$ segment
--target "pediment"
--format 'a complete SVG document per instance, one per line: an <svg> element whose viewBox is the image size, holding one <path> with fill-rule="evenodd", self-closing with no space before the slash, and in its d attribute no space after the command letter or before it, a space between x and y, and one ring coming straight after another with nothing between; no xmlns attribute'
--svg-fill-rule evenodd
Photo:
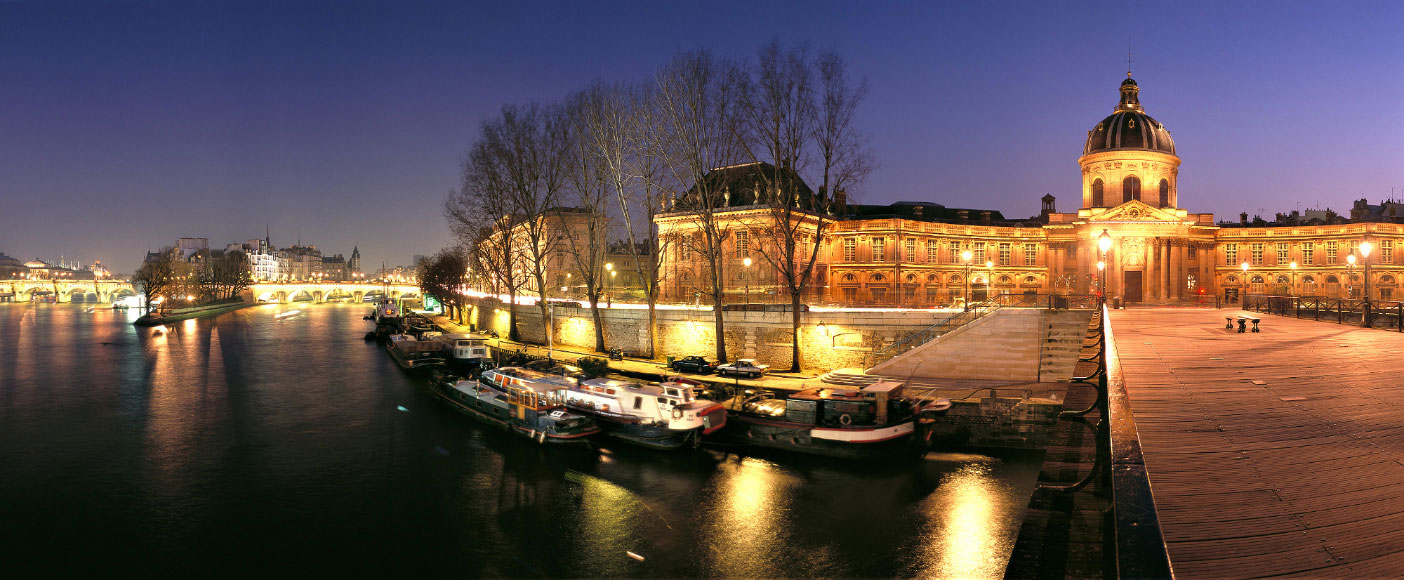
<svg viewBox="0 0 1404 580"><path fill-rule="evenodd" d="M1161 222L1170 221L1177 222L1181 219L1172 211L1154 207L1139 200L1131 200L1089 218L1091 222Z"/></svg>

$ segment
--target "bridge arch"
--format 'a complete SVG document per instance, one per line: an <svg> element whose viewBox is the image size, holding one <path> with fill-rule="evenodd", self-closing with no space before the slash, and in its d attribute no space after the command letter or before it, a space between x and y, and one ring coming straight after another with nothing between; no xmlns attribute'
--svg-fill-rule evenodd
<svg viewBox="0 0 1404 580"><path fill-rule="evenodd" d="M286 296L286 302L293 302L301 300L311 300L314 298L311 292L304 288L295 289L292 294Z"/></svg>

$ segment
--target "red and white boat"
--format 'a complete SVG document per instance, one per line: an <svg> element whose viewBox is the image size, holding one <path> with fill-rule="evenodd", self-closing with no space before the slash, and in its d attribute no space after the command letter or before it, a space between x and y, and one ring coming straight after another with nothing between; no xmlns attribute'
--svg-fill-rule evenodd
<svg viewBox="0 0 1404 580"><path fill-rule="evenodd" d="M732 440L758 446L836 457L859 459L918 454L926 450L926 438L918 434L919 419L941 414L951 406L948 398L919 403L904 396L902 384L897 382L879 382L858 390L826 387L805 390L780 398L769 392L746 391L727 402L728 420L726 432Z"/></svg>

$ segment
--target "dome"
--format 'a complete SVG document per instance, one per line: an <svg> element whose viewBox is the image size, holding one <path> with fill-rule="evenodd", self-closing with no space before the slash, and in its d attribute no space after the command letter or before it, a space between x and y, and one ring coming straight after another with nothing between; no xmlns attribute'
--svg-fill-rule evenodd
<svg viewBox="0 0 1404 580"><path fill-rule="evenodd" d="M1105 118L1089 131L1083 155L1112 150L1149 150L1175 154L1174 142L1170 134L1161 123L1144 113L1138 99L1139 88L1134 80L1128 77L1120 86L1121 99L1113 114Z"/></svg>

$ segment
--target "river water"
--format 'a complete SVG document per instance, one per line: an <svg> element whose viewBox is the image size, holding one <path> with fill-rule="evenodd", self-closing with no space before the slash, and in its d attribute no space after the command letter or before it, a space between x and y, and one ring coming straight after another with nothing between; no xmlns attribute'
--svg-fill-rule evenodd
<svg viewBox="0 0 1404 580"><path fill-rule="evenodd" d="M365 341L367 305L266 305L159 329L134 328L135 313L65 304L0 304L0 557L5 576L43 576L550 577L891 577L999 578L1010 553L1039 465L1038 455L992 456L932 453L920 462L884 466L721 448L664 453L607 442L589 449L549 449L484 427L436 402L423 380L400 371L384 351Z"/></svg>

